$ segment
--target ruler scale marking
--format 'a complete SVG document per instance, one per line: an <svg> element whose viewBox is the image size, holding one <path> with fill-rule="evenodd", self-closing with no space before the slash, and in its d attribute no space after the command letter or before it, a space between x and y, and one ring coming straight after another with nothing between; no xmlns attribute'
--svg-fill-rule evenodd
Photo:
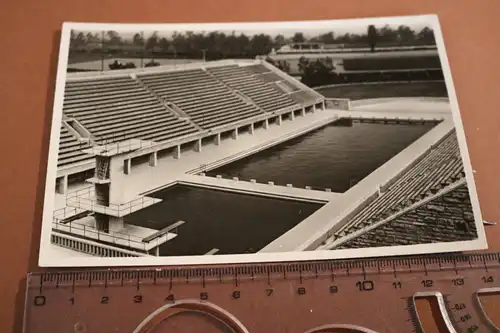
<svg viewBox="0 0 500 333"><path fill-rule="evenodd" d="M498 332L484 312L479 297L479 290L492 290L498 294L500 290L500 257L498 253L471 255L455 255L401 258L331 261L301 263L241 264L228 267L140 268L76 272L32 273L27 280L25 333L40 332L42 327L50 327L52 333L75 332L74 327L86 327L89 332L133 332L148 315L168 304L163 315L169 318L175 313L180 314L168 319L155 318L159 328L179 320L186 311L208 314L234 328L231 332L240 332L234 321L238 321L250 332L284 331L301 333L323 325L344 324L355 325L378 332L422 332L414 300L417 295L437 295L443 317L458 333L481 332ZM343 308L348 303L356 307L360 314L354 314ZM186 322L186 329L177 332L188 332L193 320ZM106 296L106 302L100 302Z"/></svg>

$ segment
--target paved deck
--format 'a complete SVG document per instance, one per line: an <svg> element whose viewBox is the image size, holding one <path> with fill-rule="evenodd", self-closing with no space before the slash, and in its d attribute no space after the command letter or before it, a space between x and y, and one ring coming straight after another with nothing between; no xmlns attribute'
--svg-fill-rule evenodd
<svg viewBox="0 0 500 333"><path fill-rule="evenodd" d="M351 101L351 108L353 111L366 110L389 111L396 111L401 113L410 112L421 112L442 113L440 112L449 113L450 111L450 106L448 98L442 97L400 97L396 98L373 98Z"/></svg>

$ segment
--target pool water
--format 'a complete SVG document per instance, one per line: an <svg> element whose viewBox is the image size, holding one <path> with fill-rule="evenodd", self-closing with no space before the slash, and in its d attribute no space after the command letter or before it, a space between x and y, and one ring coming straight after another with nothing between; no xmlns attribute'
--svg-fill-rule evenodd
<svg viewBox="0 0 500 333"><path fill-rule="evenodd" d="M125 220L129 223L160 230L180 220L187 222L178 228L178 236L172 240L160 246L160 256L202 255L217 247L220 251L216 254L255 253L296 225L321 207L322 204L311 203L263 197L181 185L175 185L166 189L154 193L150 196L163 199L163 201L127 216Z"/></svg>
<svg viewBox="0 0 500 333"><path fill-rule="evenodd" d="M220 175L225 178L237 177L242 180L254 179L259 183L266 183L272 181L277 185L291 184L295 187L302 187L309 186L313 188L322 190L328 188L335 192L342 193L361 180L411 144L436 125L432 123L398 124L380 124L353 122L352 127L330 125L266 150L229 164L207 172L208 176Z"/></svg>

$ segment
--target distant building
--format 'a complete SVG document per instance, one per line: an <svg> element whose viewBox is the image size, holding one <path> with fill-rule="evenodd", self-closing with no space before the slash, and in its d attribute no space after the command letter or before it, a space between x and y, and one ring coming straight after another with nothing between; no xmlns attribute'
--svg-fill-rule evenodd
<svg viewBox="0 0 500 333"><path fill-rule="evenodd" d="M350 44L338 43L334 44L316 43L293 43L282 46L277 50L272 50L270 55L297 54L333 53L365 52L371 51L368 45L358 44ZM413 46L383 46L375 48L380 51L400 51L423 50L437 50L436 45L418 45Z"/></svg>

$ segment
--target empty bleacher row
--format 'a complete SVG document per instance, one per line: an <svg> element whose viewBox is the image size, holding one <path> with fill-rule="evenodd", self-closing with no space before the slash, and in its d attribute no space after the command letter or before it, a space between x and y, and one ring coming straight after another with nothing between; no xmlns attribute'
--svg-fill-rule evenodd
<svg viewBox="0 0 500 333"><path fill-rule="evenodd" d="M403 245L408 245L441 242L462 241L477 238L477 230L475 224L474 217L467 186L462 184L460 187L400 216L389 222L365 233L346 242L334 249L341 249Z"/></svg>
<svg viewBox="0 0 500 333"><path fill-rule="evenodd" d="M266 73L260 74L256 74L256 78L266 83L271 83L271 85L269 85L278 91L278 92L282 93L283 91L287 93L290 93L301 90L297 86L293 85L287 81L285 80L277 74L273 72L268 72ZM258 65L253 65L249 67L253 67ZM260 65L261 66L265 68L264 66Z"/></svg>
<svg viewBox="0 0 500 333"><path fill-rule="evenodd" d="M283 91L279 91L277 87L258 78L263 74L251 74L260 69L264 73L265 66L259 65L247 66L229 65L223 66L208 68L207 71L223 82L228 86L240 92L252 100L258 106L266 112L274 112L287 107L298 105L294 100L288 97L288 94ZM251 70L247 67L253 67ZM260 66L260 68L253 66Z"/></svg>
<svg viewBox="0 0 500 333"><path fill-rule="evenodd" d="M106 77L83 78L66 81L63 108L63 113L66 117L74 119L90 133L92 141L97 144L112 143L132 138L159 142L209 129L243 120L291 106L306 103L317 102L318 95L311 91L303 90L262 65L241 66L237 65L213 67L208 70L202 68L162 72L144 73ZM61 128L61 140L58 165L62 166L93 158L79 150L89 146L80 142L65 128Z"/></svg>
<svg viewBox="0 0 500 333"><path fill-rule="evenodd" d="M68 116L77 119L91 134L97 143L112 142L132 138L136 138L145 140L162 141L185 134L196 132L198 129L190 122L179 118L172 112L165 108L155 96L129 76L111 78L74 81L67 82L65 91L63 112Z"/></svg>
<svg viewBox="0 0 500 333"><path fill-rule="evenodd" d="M281 93L284 91L288 93L288 97L294 101L299 104L309 104L318 102L318 98L321 96L313 90L302 90L297 86L284 79L277 74L271 71L262 65L253 65L244 67L244 68L250 72L255 74L255 77L264 82L269 83L271 87Z"/></svg>
<svg viewBox="0 0 500 333"><path fill-rule="evenodd" d="M137 76L147 88L151 90L166 101L172 102L186 113L190 118L194 122L204 129L208 129L263 114L255 105L245 101L228 88L218 80L202 69L195 69L193 70L166 72L143 74Z"/></svg>
<svg viewBox="0 0 500 333"><path fill-rule="evenodd" d="M281 77L275 73L270 71L267 72L257 73L254 74L257 78L266 83L279 82L283 81L284 82L282 77ZM259 65L252 65L247 67L254 67L258 66L262 67L265 69L267 69L263 66ZM290 86L292 90L299 90L297 89L299 88ZM253 72L255 71L251 70L249 71Z"/></svg>
<svg viewBox="0 0 500 333"><path fill-rule="evenodd" d="M87 160L91 157L81 151L89 145L78 141L78 139L69 132L67 128L62 125L60 131L60 135L58 157L58 167L64 166L70 164L81 162Z"/></svg>
<svg viewBox="0 0 500 333"><path fill-rule="evenodd" d="M452 130L433 148L421 159L401 176L391 185L377 198L371 202L336 232L334 238L337 239L350 234L387 218L436 193L445 187L465 177L462 159L461 158L455 130Z"/></svg>
<svg viewBox="0 0 500 333"><path fill-rule="evenodd" d="M254 65L245 66L245 69L252 74L264 74L272 72L266 67L262 65L258 64Z"/></svg>

